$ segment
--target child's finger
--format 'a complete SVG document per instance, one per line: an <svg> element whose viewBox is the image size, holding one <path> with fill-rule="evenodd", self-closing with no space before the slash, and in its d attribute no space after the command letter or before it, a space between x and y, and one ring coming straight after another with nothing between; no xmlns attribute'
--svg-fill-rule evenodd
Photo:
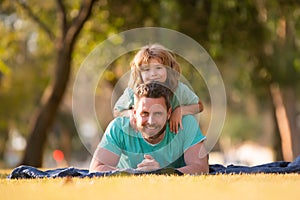
<svg viewBox="0 0 300 200"><path fill-rule="evenodd" d="M173 132L173 122L171 120L169 123L170 131Z"/></svg>
<svg viewBox="0 0 300 200"><path fill-rule="evenodd" d="M174 123L174 126L173 129L174 127L174 131L177 135L178 131L178 123Z"/></svg>
<svg viewBox="0 0 300 200"><path fill-rule="evenodd" d="M183 130L183 125L181 120L179 123L179 125L181 130Z"/></svg>

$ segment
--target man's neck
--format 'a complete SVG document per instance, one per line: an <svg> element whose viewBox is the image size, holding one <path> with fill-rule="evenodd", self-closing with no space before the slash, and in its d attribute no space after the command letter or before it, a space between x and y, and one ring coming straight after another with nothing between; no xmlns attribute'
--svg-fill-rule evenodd
<svg viewBox="0 0 300 200"><path fill-rule="evenodd" d="M161 131L163 132L160 132L157 134L153 136L148 138L144 138L146 141L152 144L156 144L162 141L165 135L165 131Z"/></svg>

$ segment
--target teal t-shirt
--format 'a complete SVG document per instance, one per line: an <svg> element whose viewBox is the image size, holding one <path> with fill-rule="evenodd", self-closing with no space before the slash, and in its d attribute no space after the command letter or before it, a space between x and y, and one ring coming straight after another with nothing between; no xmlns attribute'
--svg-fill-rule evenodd
<svg viewBox="0 0 300 200"><path fill-rule="evenodd" d="M182 118L184 126L184 130L180 130L177 134L171 133L167 124L165 136L162 141L157 144L150 144L143 138L140 132L136 132L130 127L129 117L117 117L110 123L105 132L99 146L108 150L115 154L121 156L117 167L122 169L131 168L136 168L139 163L144 159L144 154L150 154L160 165L160 167L172 167L177 168L185 166L185 163L183 157L184 152L190 147L204 140L205 138L200 129L197 120L191 115L187 115Z"/></svg>
<svg viewBox="0 0 300 200"><path fill-rule="evenodd" d="M171 100L172 109L174 109L180 105L185 105L198 104L199 100L198 96L186 85L181 82L179 82L177 87ZM115 109L120 112L121 111L130 109L134 103L134 92L131 88L127 87L124 91L122 95L117 101L115 104L114 109Z"/></svg>

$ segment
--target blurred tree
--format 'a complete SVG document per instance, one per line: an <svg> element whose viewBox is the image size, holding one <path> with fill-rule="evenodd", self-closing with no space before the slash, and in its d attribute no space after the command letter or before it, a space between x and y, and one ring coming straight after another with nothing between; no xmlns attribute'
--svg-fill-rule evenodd
<svg viewBox="0 0 300 200"><path fill-rule="evenodd" d="M258 2L258 8L260 19L260 23L264 25L268 38L262 43L260 48L256 55L258 63L253 72L253 76L255 80L261 80L258 82L268 90L273 103L274 114L281 140L282 151L284 160L291 161L300 155L300 145L299 141L300 135L300 130L298 125L297 127L297 115L299 115L299 109L297 112L297 104L296 97L299 90L300 73L299 60L300 49L299 42L300 26L299 22L300 10L300 2L295 0L284 1L278 0L280 1L264 2Z"/></svg>
<svg viewBox="0 0 300 200"><path fill-rule="evenodd" d="M261 102L260 109L264 110L267 104L270 109L273 102L276 119L275 123L280 133L282 144L282 148L284 159L290 161L300 154L300 145L299 141L300 135L299 127L296 121L298 113L296 105L296 93L300 75L299 64L299 23L297 19L299 18L299 1L292 0L288 1L275 0L266 2L264 1L240 1L236 0L226 1L200 1L196 0L182 1L178 0L180 14L177 29L194 38L207 49L218 64L226 84L228 92L230 109L234 110L236 102L234 99L235 94L239 93L239 99L247 100L250 97L249 92L254 94L258 98L264 98L266 101ZM243 101L244 107L237 107L238 114L248 112ZM246 135L246 130L240 132L240 134ZM278 156L277 159L283 159Z"/></svg>
<svg viewBox="0 0 300 200"><path fill-rule="evenodd" d="M21 1L15 1L16 4L21 7L24 12L44 31L45 31L50 40L55 41L55 50L57 54L55 67L55 71L51 80L51 81L45 91L41 100L41 106L38 112L29 137L24 157L21 163L24 164L38 167L42 166L43 151L49 129L50 129L66 89L69 80L71 69L72 54L74 49L75 42L84 24L89 17L95 0L82 0L78 5L74 4L79 8L70 8L71 6L58 0L57 2L57 9L51 7L49 15L53 15L53 19L57 21L51 22L60 28L54 29L50 29L49 24L45 24L43 18L38 15L42 12L37 13L35 5L28 5L27 2Z"/></svg>
<svg viewBox="0 0 300 200"><path fill-rule="evenodd" d="M48 80L47 70L43 62L47 62L49 58L47 54L43 54L39 51L36 51L36 37L37 33L33 24L19 17L16 13L16 9L10 1L2 1L0 5L0 33L3 38L6 38L0 40L0 74L2 74L0 84L0 98L1 102L0 107L0 129L1 151L5 150L6 146L6 142L12 129L17 129L23 137L28 131L29 117L37 103ZM40 60L35 59L35 55L41 58ZM2 159L5 153L0 153Z"/></svg>

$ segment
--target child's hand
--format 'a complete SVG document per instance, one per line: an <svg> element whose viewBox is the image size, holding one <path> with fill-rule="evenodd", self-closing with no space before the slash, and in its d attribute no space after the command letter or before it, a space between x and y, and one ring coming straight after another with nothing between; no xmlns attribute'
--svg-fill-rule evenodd
<svg viewBox="0 0 300 200"><path fill-rule="evenodd" d="M182 120L182 112L180 106L174 109L174 110L171 114L171 116L169 121L170 127L170 131L177 134L178 132L178 127L180 127L180 129L183 129Z"/></svg>

